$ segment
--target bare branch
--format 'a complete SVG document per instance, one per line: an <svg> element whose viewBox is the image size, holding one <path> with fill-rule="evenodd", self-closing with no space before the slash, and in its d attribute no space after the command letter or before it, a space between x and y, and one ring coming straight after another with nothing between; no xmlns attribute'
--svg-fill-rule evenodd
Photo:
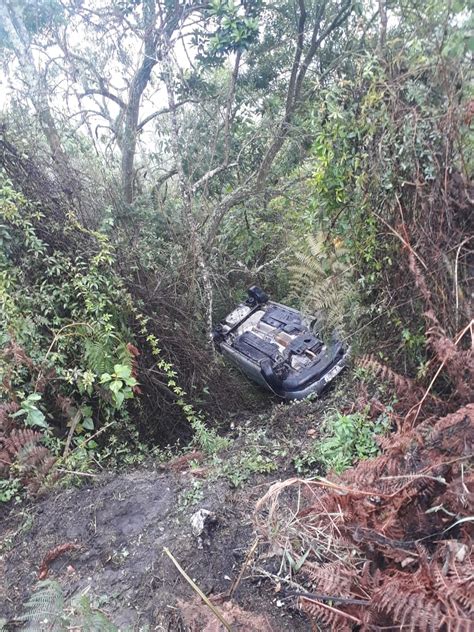
<svg viewBox="0 0 474 632"><path fill-rule="evenodd" d="M99 89L90 89L79 95L78 96L79 98L83 98L87 96L95 95L99 95L109 99L116 103L120 108L125 110L127 106L124 101L115 95L104 88Z"/></svg>
<svg viewBox="0 0 474 632"><path fill-rule="evenodd" d="M345 0L336 14L333 19L323 32L319 35L322 20L327 3L323 2L318 9L313 31L310 47L307 53L299 71L295 91L295 104L300 99L303 82L307 71L314 57L322 42L337 28L348 18L353 8L353 0Z"/></svg>
<svg viewBox="0 0 474 632"><path fill-rule="evenodd" d="M169 179L178 173L176 167L172 168L172 169L158 177L153 186L153 191L158 191L161 186Z"/></svg>
<svg viewBox="0 0 474 632"><path fill-rule="evenodd" d="M214 241L216 237L219 226L225 216L230 209L245 200L254 192L255 186L248 182L234 190L233 192L224 197L222 201L215 208L211 218L210 225L207 233L206 244L207 252L210 252Z"/></svg>
<svg viewBox="0 0 474 632"><path fill-rule="evenodd" d="M225 156L225 163L228 163L230 146L230 130L232 106L234 100L237 80L241 58L241 50L237 50L234 68L231 77L226 105L226 110L224 124L224 134Z"/></svg>
<svg viewBox="0 0 474 632"><path fill-rule="evenodd" d="M293 104L295 96L295 88L304 42L304 32L307 15L304 0L299 0L300 15L299 17L296 50L291 72L287 95L286 108L287 113L291 108Z"/></svg>
<svg viewBox="0 0 474 632"><path fill-rule="evenodd" d="M195 193L210 180L217 175L222 172L229 168L237 166L236 162L229 164L223 164L216 168L209 171L203 176L195 183L193 185L191 189L191 193L193 194Z"/></svg>
<svg viewBox="0 0 474 632"><path fill-rule="evenodd" d="M378 0L378 4L380 17L380 33L378 47L381 52L385 47L386 40L388 19L387 14L387 8L385 0Z"/></svg>
<svg viewBox="0 0 474 632"><path fill-rule="evenodd" d="M151 114L146 117L139 123L137 127L137 131L141 131L145 125L146 125L152 120L157 117L171 112L171 107L167 107L159 110ZM197 103L197 101L192 99L187 99L176 103L174 107L178 108L183 105L189 103Z"/></svg>
<svg viewBox="0 0 474 632"><path fill-rule="evenodd" d="M236 263L238 267L227 271L227 275L233 272L243 272L254 276L259 273L264 269L273 265L290 252L291 252L291 246L285 248L276 254L276 256L271 259L266 261L262 264L258 266L256 265L250 268L244 263L238 260L237 259Z"/></svg>

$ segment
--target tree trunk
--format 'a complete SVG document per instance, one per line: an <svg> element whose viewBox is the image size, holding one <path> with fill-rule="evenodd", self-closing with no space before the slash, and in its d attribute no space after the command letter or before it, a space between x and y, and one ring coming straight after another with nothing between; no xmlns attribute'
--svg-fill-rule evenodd
<svg viewBox="0 0 474 632"><path fill-rule="evenodd" d="M145 58L142 65L133 78L129 93L129 98L126 108L123 125L123 132L121 138L122 159L121 160L121 171L122 189L124 198L127 203L132 203L134 195L134 168L138 131L138 125L141 97L149 81L152 69L156 62Z"/></svg>
<svg viewBox="0 0 474 632"><path fill-rule="evenodd" d="M67 162L67 157L62 147L59 134L48 102L48 87L46 81L37 68L31 51L30 38L17 4L13 3L0 4L0 18L16 56L25 81L29 87L28 93L51 151L54 161L61 166L61 172L64 173L64 166Z"/></svg>
<svg viewBox="0 0 474 632"><path fill-rule="evenodd" d="M383 51L385 47L387 30L388 19L387 14L387 9L385 0L378 0L379 13L380 23L380 27L379 42L378 47L380 52L384 52Z"/></svg>
<svg viewBox="0 0 474 632"><path fill-rule="evenodd" d="M134 195L134 168L138 131L138 124L141 100L144 91L149 83L152 69L157 62L157 36L155 28L156 18L156 9L155 0L146 0L143 4L144 39L144 56L140 67L135 74L130 85L128 100L123 118L122 151L121 169L122 189L124 198L127 203L132 203Z"/></svg>

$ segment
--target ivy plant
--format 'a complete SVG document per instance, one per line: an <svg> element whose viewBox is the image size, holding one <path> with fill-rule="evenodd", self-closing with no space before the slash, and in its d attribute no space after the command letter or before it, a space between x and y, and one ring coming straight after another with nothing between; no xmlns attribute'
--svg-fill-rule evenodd
<svg viewBox="0 0 474 632"><path fill-rule="evenodd" d="M40 427L46 429L50 428L43 413L35 404L41 400L41 394L37 393L32 393L24 398L20 405L20 409L15 413L11 415L12 418L25 416L25 425L33 427Z"/></svg>
<svg viewBox="0 0 474 632"><path fill-rule="evenodd" d="M121 407L124 401L124 400L133 398L133 388L138 385L136 379L132 376L130 367L125 365L116 364L114 367L114 372L110 374L106 372L101 375L100 380L100 384L105 385L112 394L114 404L117 409Z"/></svg>

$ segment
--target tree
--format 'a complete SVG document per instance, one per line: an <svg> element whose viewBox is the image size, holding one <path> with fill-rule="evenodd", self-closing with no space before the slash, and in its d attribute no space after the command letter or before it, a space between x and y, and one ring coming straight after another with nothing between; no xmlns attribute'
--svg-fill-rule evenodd
<svg viewBox="0 0 474 632"><path fill-rule="evenodd" d="M183 239L182 254L199 273L208 332L212 325L214 247L224 219L232 208L256 200L269 199L278 188L278 178L286 173L279 165L288 142L300 143L303 153L301 119L318 83L335 72L335 60L350 40L342 36L347 30L354 7L354 0L280 0L264 8L260 2L214 0L210 3L144 0L128 5L117 1L103 8L88 0L79 5L71 0L63 5L63 20L51 21L47 36L36 34L37 47L49 62L40 70L31 51L31 38L26 43L18 34L13 0L1 14L14 41L17 58L31 85L30 98L41 120L53 154L67 165L67 155L62 161L60 135L48 101L52 94L68 126L74 117L81 122L74 133L87 133L99 152L110 152L112 168L119 168L122 201L134 203L140 180L137 175L137 151L144 166L149 165L149 146L139 148L140 135L149 124L153 143L159 133L166 138L163 154L154 158L162 175L151 177L151 188L169 180Z"/></svg>
<svg viewBox="0 0 474 632"><path fill-rule="evenodd" d="M250 136L259 138L261 159L249 169L242 159L242 149L251 138L243 138L237 150L231 155L231 142L235 131L239 104L236 100L236 91L240 69L245 62L245 52L237 46L233 69L229 76L226 101L221 113L221 123L216 131L218 138L213 139L214 146L220 145L224 151L217 152L207 171L195 181L192 173L186 173L183 151L184 144L176 104L176 82L169 48L166 58L166 85L172 122L170 131L174 158L178 174L181 203L186 218L190 237L197 264L202 273L208 329L209 333L212 325L212 286L209 268L215 241L224 218L231 208L255 196L261 196L264 192L275 161L294 129L292 123L310 94L306 80L308 72L321 49L347 21L353 9L353 0L344 0L339 4L328 0L307 6L303 0L291 5L295 9L292 19L287 20L293 51L290 65L281 68L281 76L285 77L283 90L280 95L279 120L269 128L264 117L259 124L250 126ZM234 180L237 184L231 187L228 193L216 196L210 193L209 184L216 176L235 170ZM271 27L271 21L283 6L279 4L269 8L262 18L266 26Z"/></svg>
<svg viewBox="0 0 474 632"><path fill-rule="evenodd" d="M192 38L196 38L199 26L214 18L208 36L200 36L201 44L217 36L221 52L225 47L229 48L230 35L219 26L227 14L227 3L218 1L207 5L197 1L187 2L176 0L172 2L160 2L156 0L143 0L133 5L116 4L114 10L94 10L84 5L78 9L75 3L70 5L69 10L74 19L80 18L81 27L88 36L94 38L98 30L102 38L95 44L103 50L97 62L89 57L67 36L67 27L57 41L63 52L67 64L64 71L81 82L83 89L77 96L81 102L87 97L97 97L103 102L93 114L105 118L121 151L121 181L123 197L130 204L134 198L135 164L138 136L148 124L170 111L168 107L151 108L153 99L160 96L161 75L153 72L155 68L162 69L164 58L170 54L175 55L177 46ZM247 24L235 14L236 8L231 8L235 23ZM245 43L246 32L241 28L236 34ZM147 114L142 116L144 101L148 95ZM119 77L125 81L117 88L113 87ZM180 107L189 100L175 101L175 107ZM115 73L110 71L110 65L117 63ZM113 111L102 100L108 101L113 107ZM127 37L132 37L132 44L128 42Z"/></svg>
<svg viewBox="0 0 474 632"><path fill-rule="evenodd" d="M18 0L8 0L0 5L0 22L4 35L4 45L10 48L14 53L19 66L23 81L27 87L27 93L33 105L50 148L54 161L59 165L68 165L68 159L62 147L58 128L50 106L49 94L50 90L48 83L46 69L40 68L33 52L33 39L35 32L26 20L28 13L32 8L29 3ZM60 5L54 3L47 6L48 10L42 14L40 9L40 27L44 28L53 22L60 12Z"/></svg>

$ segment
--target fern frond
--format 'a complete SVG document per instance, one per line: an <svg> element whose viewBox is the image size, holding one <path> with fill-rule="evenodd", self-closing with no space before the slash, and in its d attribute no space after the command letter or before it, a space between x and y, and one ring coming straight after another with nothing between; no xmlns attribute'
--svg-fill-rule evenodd
<svg viewBox="0 0 474 632"><path fill-rule="evenodd" d="M10 468L14 465L17 473L31 496L36 495L45 485L46 481L50 482L52 479L51 475L58 477L53 471L56 461L49 449L39 443L43 437L43 433L27 428L25 429L14 429L7 437L0 437L0 476L8 476Z"/></svg>
<svg viewBox="0 0 474 632"><path fill-rule="evenodd" d="M42 437L42 433L27 428L27 429L12 430L9 436L3 440L3 447L12 459L24 450L26 450L38 444Z"/></svg>
<svg viewBox="0 0 474 632"><path fill-rule="evenodd" d="M319 326L328 331L336 330L342 333L344 320L347 314L347 309L354 295L354 291L349 279L344 261L344 251L328 244L324 234L313 235L307 237L304 250L295 252L293 256L293 262L289 265L290 279L290 299L298 299L303 310L311 314L318 315Z"/></svg>
<svg viewBox="0 0 474 632"><path fill-rule="evenodd" d="M326 564L316 564L312 562L306 562L304 567L306 575L309 577L317 592L322 592L336 596L349 597L353 594L352 589L356 577L351 567L346 567L343 563L339 561Z"/></svg>
<svg viewBox="0 0 474 632"><path fill-rule="evenodd" d="M89 596L82 596L75 607L76 615L74 618L74 626L81 630L89 632L119 632L119 629L101 612L93 608L88 597Z"/></svg>
<svg viewBox="0 0 474 632"><path fill-rule="evenodd" d="M88 369L99 375L106 372L112 372L114 364L121 364L132 368L133 362L133 356L129 349L129 344L117 340L116 336L111 336L107 333L103 333L93 338L87 339L85 343L85 358Z"/></svg>
<svg viewBox="0 0 474 632"><path fill-rule="evenodd" d="M99 375L112 370L114 360L111 348L109 342L104 336L98 339L89 339L85 341L85 358L88 369Z"/></svg>
<svg viewBox="0 0 474 632"><path fill-rule="evenodd" d="M354 623L360 623L360 620L337 608L308 598L300 598L300 605L301 609L316 620L321 625L330 630L337 630L342 632L352 630Z"/></svg>
<svg viewBox="0 0 474 632"><path fill-rule="evenodd" d="M404 398L405 400L409 397L415 402L424 395L424 391L409 377L400 375L385 364L380 362L370 355L365 355L360 358L357 363L361 367L370 370L383 381L391 383L400 398Z"/></svg>
<svg viewBox="0 0 474 632"><path fill-rule="evenodd" d="M19 410L19 405L15 402L9 402L0 404L0 432L5 432L9 430L11 425L13 421L10 416L12 414Z"/></svg>
<svg viewBox="0 0 474 632"><path fill-rule="evenodd" d="M35 591L25 605L25 612L20 619L25 622L24 632L65 632L67 628L64 621L64 598L62 590L60 586L56 581L46 580L38 583Z"/></svg>
<svg viewBox="0 0 474 632"><path fill-rule="evenodd" d="M135 356L130 349L135 350L137 355L139 355L138 349L129 343L119 343L115 350L115 355L116 359L119 364L127 366L131 371L134 367L134 360Z"/></svg>

